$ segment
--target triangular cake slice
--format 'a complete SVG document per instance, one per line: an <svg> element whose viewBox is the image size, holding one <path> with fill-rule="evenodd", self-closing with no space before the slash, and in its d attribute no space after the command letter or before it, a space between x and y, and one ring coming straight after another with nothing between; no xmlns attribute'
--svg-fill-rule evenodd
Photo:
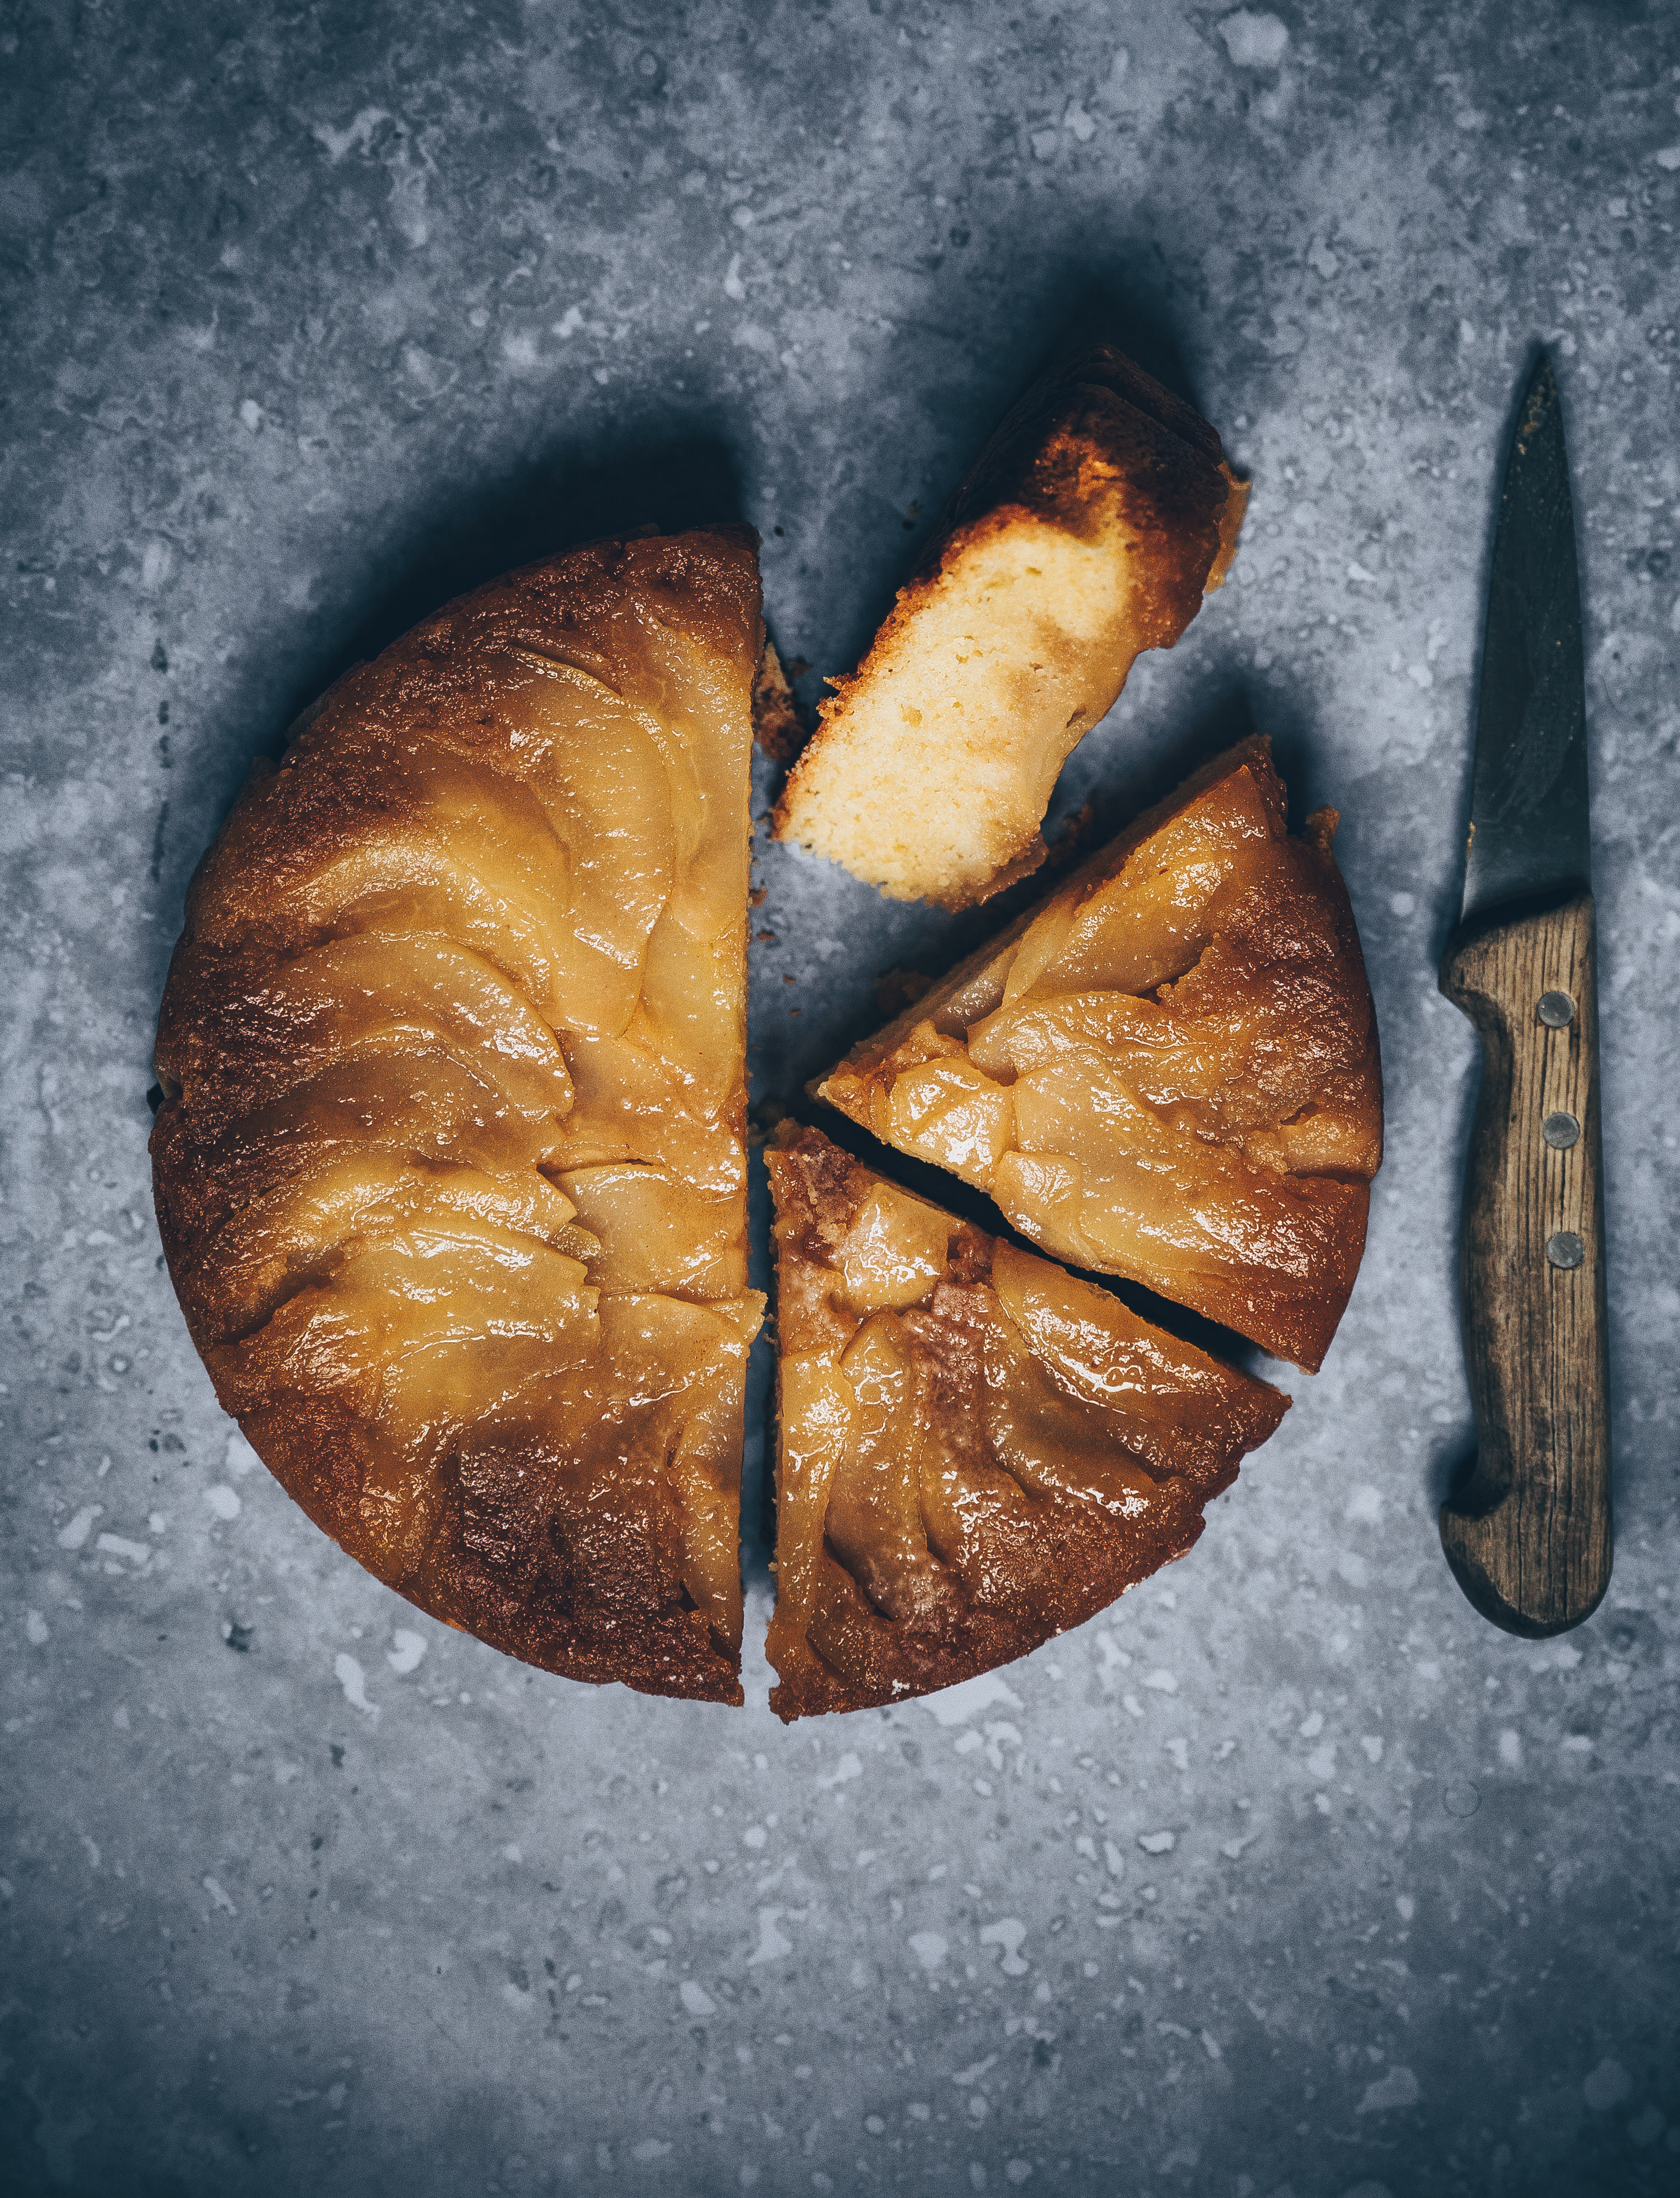
<svg viewBox="0 0 1680 2198"><path fill-rule="evenodd" d="M783 1123L767 1156L776 1211L779 1400L775 1611L766 1647L780 1679L770 1703L782 1718L875 1706L938 1689L1009 1661L1095 1613L1196 1541L1205 1506L1281 1422L1288 1398L1142 1320L1107 1291L907 1194L811 1129Z"/></svg>
<svg viewBox="0 0 1680 2198"><path fill-rule="evenodd" d="M945 1167L991 1195L1016 1230L1072 1265L1132 1279L1247 1336L1274 1355L1316 1370L1345 1309L1363 1253L1371 1180L1381 1160L1381 1088L1375 1020L1352 913L1331 852L1337 812L1320 810L1297 838L1288 832L1286 796L1264 741L1249 739L1212 761L821 1081L818 1094L890 1146Z"/></svg>
<svg viewBox="0 0 1680 2198"><path fill-rule="evenodd" d="M290 1494L346 1551L419 1607L536 1666L655 1693L740 1701L739 1509L745 1369L762 1301L747 1288L744 1016L752 687L762 637L755 536L732 526L590 544L507 576L448 606L331 689L276 767L259 765L195 880L162 1009L155 1061L164 1096L152 1141L160 1226L184 1313L223 1402Z"/></svg>
<svg viewBox="0 0 1680 2198"><path fill-rule="evenodd" d="M822 726L793 769L776 812L776 833L838 862L894 899L926 898L956 910L985 899L1045 860L1040 826L1064 759L1114 703L1139 653L1174 645L1232 559L1248 489L1229 473L1216 431L1106 340L1082 335L1066 344L986 444L859 668L819 708Z"/></svg>

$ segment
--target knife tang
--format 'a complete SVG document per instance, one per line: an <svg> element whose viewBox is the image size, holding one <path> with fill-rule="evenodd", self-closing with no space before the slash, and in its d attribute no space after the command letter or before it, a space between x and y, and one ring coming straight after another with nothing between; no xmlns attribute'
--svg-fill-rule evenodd
<svg viewBox="0 0 1680 2198"><path fill-rule="evenodd" d="M1580 1623L1605 1595L1612 1564L1607 1315L1593 898L1581 891L1539 912L1516 912L1462 932L1447 950L1440 986L1478 1027L1485 1060L1468 1165L1461 1263L1462 1319L1479 1447L1473 1469L1441 1509L1440 1532L1448 1561L1470 1601L1493 1622L1518 1635L1543 1637Z"/></svg>

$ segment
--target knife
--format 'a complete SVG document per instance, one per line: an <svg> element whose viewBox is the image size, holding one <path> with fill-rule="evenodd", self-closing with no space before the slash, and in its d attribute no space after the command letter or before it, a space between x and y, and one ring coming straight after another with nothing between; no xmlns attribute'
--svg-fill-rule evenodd
<svg viewBox="0 0 1680 2198"><path fill-rule="evenodd" d="M1581 1623L1605 1595L1613 1563L1607 1318L1593 901L1590 887L1585 714L1578 581L1561 411L1550 363L1542 356L1526 389L1506 473L1495 538L1478 710L1470 826L1461 921L1441 964L1440 989L1473 1020L1482 1039L1483 1067L1467 1173L1460 1273L1462 1334L1479 1446L1472 1466L1440 1509L1440 1533L1448 1563L1472 1603L1493 1622L1520 1636L1546 1637Z"/></svg>

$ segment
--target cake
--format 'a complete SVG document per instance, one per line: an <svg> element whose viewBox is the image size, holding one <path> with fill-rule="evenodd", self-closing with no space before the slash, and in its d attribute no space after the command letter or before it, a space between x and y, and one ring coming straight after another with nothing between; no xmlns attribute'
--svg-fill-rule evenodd
<svg viewBox="0 0 1680 2198"><path fill-rule="evenodd" d="M450 605L328 692L276 767L259 764L193 882L162 1008L155 1060L162 1100L151 1147L162 1239L188 1323L223 1402L291 1496L352 1555L417 1606L540 1667L658 1694L740 1701L739 1480L746 1363L762 1303L747 1287L744 1021L752 690L762 641L755 536L730 526L595 544L518 572Z"/></svg>
<svg viewBox="0 0 1680 2198"><path fill-rule="evenodd" d="M906 1193L810 1128L783 1122L767 1155L775 1205L779 1438L776 1476L776 1603L766 1648L779 1679L770 1705L783 1718L866 1707L938 1689L1004 1663L1087 1618L1196 1541L1206 1503L1235 1478L1240 1459L1276 1430L1289 1400L1140 1318L1109 1292Z"/></svg>
<svg viewBox="0 0 1680 2198"><path fill-rule="evenodd" d="M1046 852L1039 829L1063 760L1114 703L1139 653L1174 644L1229 566L1248 490L1226 466L1217 432L1105 340L1067 344L1005 419L967 477L862 664L818 708L821 726L791 771L775 813L776 834L836 861L894 899L927 899L955 910L981 900L1038 867Z"/></svg>
<svg viewBox="0 0 1680 2198"><path fill-rule="evenodd" d="M1275 1356L1317 1370L1346 1306L1363 1253L1370 1190L1381 1154L1381 1087L1375 1020L1352 910L1331 851L1337 812L1322 809L1291 836L1283 789L1264 741L1252 738L1217 758L848 1057L814 1089L887 1146L944 1167L991 1195L1015 1230L1073 1266L1131 1279L1241 1334Z"/></svg>

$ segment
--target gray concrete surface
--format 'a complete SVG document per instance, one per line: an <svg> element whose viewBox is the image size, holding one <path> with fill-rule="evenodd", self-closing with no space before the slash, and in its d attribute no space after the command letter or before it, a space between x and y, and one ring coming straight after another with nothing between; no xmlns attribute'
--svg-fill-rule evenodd
<svg viewBox="0 0 1680 2198"><path fill-rule="evenodd" d="M1666 5L1084 4L386 5L13 0L0 11L6 903L3 1830L0 1830L0 2154L9 2189L81 2194L1000 2191L1315 2198L1678 2189L1675 1032L1679 20ZM1061 318L1094 282L1121 300L1142 352L1201 403L1258 484L1234 583L1077 756L1061 798L1123 810L1247 714L1273 735L1301 805L1333 799L1382 1018L1391 1137L1364 1271L1337 1346L1185 1561L1096 1622L962 1697L782 1731L758 1660L739 1715L555 1683L416 1617L307 1526L219 1416L161 1272L145 1161L149 1034L187 878L250 760L339 667L460 584L594 527L733 507L762 528L770 619L787 653L846 669L942 496ZM1524 1646L1475 1619L1443 1569L1433 1514L1468 1427L1450 1273L1474 1046L1433 977L1454 904L1495 472L1520 373L1543 340L1567 398L1588 608L1620 1539L1609 1601L1572 1637ZM782 1096L868 1020L873 976L970 936L779 849L764 852L754 1032L760 1098Z"/></svg>

